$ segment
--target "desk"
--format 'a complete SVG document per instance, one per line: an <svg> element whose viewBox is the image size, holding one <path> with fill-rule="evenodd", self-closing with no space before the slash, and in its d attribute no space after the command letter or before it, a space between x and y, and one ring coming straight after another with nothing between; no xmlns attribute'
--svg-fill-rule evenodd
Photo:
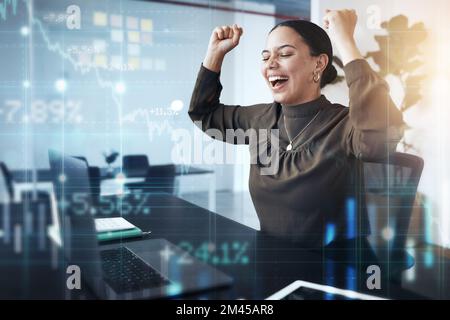
<svg viewBox="0 0 450 320"><path fill-rule="evenodd" d="M149 194L146 199L146 206L151 209L148 213L132 212L124 217L144 230L152 230L151 238L165 238L191 252L234 278L235 282L231 287L214 291L186 296L190 299L262 299L297 279L336 286L342 288L350 288L367 293L393 298L410 299L419 299L425 297L416 293L434 289L430 284L429 274L435 276L434 282L438 283L439 272L430 270L428 277L422 278L423 261L417 258L415 281L405 283L403 279L398 283L389 282L382 276L382 290L367 290L366 283L365 264L372 263L367 255L363 254L358 257L343 258L341 251L313 251L298 247L292 243L270 237L259 231L250 228L168 194ZM23 250L21 254L14 253L12 242L6 243L0 241L0 251L4 262L0 266L0 298L46 298L67 299L94 298L85 286L80 290L69 291L65 289L66 276L62 253L47 240L44 247L39 249L34 239L35 235L31 234L28 238L23 239ZM450 298L449 283L441 284L439 291L432 292L442 298ZM446 265L441 263L434 266L441 269Z"/></svg>
<svg viewBox="0 0 450 320"><path fill-rule="evenodd" d="M176 165L175 168L175 180L174 193L176 196L180 196L179 180L178 179L184 176L203 175L208 177L208 208L211 212L216 210L216 178L214 170L208 170L190 166ZM139 177L127 178L122 175L121 174L120 168L115 168L111 173L104 168L102 168L101 173L102 180L101 187L101 195L119 195L125 193L124 185L128 183L137 183L145 181L145 177ZM157 171L159 165L154 165L153 168Z"/></svg>

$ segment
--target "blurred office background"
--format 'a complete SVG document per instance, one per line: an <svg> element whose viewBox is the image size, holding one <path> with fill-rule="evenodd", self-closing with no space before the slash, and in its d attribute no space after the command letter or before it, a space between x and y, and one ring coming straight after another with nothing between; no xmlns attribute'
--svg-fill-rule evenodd
<svg viewBox="0 0 450 320"><path fill-rule="evenodd" d="M196 129L186 113L196 77L205 53L213 27L237 23L245 29L239 46L226 57L221 76L224 87L221 98L222 103L245 105L272 101L270 92L260 74L260 53L264 46L267 33L280 20L302 18L321 24L325 9L356 8L359 18L355 36L363 54L379 49L373 37L384 33L380 23L400 14L407 15L410 24L424 22L428 36L422 47L430 78L417 88L423 96L416 107L405 112L405 117L412 128L407 134L416 147L411 151L425 159L425 167L419 187L422 196L412 223L420 240L450 248L450 192L448 108L450 66L447 57L450 48L449 35L450 5L445 1L420 1L397 0L391 1L375 0L368 3L354 0L336 1L303 0L205 1L189 1L73 0L45 1L0 0L0 159L15 176L22 174L22 179L13 183L16 190L36 190L47 187L39 182L38 169L48 169L48 149L53 148L71 154L85 157L89 164L105 171L108 165L104 157L115 151L119 156L109 166L115 170L111 180L102 182L102 187L112 192L118 191L126 176L121 169L123 157L129 155L146 155L149 166L176 164L181 171L189 166L204 170L203 174L178 174L174 186L177 196L257 229L259 225L248 191L249 157L247 146L231 147L210 139ZM345 81L324 89L324 94L331 100L347 105L348 99ZM404 93L396 78L388 78L393 98L399 104L404 97ZM222 150L224 154L211 161L211 155ZM179 146L190 146L181 153ZM377 65L368 60L376 70Z"/></svg>

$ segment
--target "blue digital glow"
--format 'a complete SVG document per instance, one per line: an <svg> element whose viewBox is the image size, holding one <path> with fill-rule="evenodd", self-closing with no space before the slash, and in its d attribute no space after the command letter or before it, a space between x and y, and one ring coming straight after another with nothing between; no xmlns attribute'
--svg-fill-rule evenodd
<svg viewBox="0 0 450 320"><path fill-rule="evenodd" d="M433 266L434 262L434 255L432 251L431 250L427 250L424 254L424 262L426 267L429 268Z"/></svg>
<svg viewBox="0 0 450 320"><path fill-rule="evenodd" d="M67 82L63 79L58 79L55 83L55 87L58 92L62 92L61 93L66 91L67 87Z"/></svg>
<svg viewBox="0 0 450 320"><path fill-rule="evenodd" d="M329 286L334 286L334 261L330 260L327 260L325 263L325 284ZM329 292L328 291L325 295L325 300L333 300L333 294Z"/></svg>
<svg viewBox="0 0 450 320"><path fill-rule="evenodd" d="M67 178L65 174L60 174L58 178L59 182L62 184L66 182Z"/></svg>
<svg viewBox="0 0 450 320"><path fill-rule="evenodd" d="M183 288L182 283L182 278L181 269L179 264L183 262L178 255L174 254L174 253L169 246L164 249L164 253L167 254L167 260L162 258L162 263L168 266L168 273L172 282L170 286L167 289L167 293L170 295L176 295L181 293Z"/></svg>
<svg viewBox="0 0 450 320"><path fill-rule="evenodd" d="M347 275L346 280L347 278L347 289L350 290L356 290L356 272L354 268L350 267L348 267L346 271Z"/></svg>
<svg viewBox="0 0 450 320"><path fill-rule="evenodd" d="M124 83L123 82L120 82L116 83L114 88L116 93L121 95L125 93L126 91L126 87Z"/></svg>
<svg viewBox="0 0 450 320"><path fill-rule="evenodd" d="M327 224L326 228L325 239L325 245L327 245L333 241L335 237L336 231L335 225L330 223L331 224Z"/></svg>
<svg viewBox="0 0 450 320"><path fill-rule="evenodd" d="M24 27L21 27L20 31L21 35L25 37L29 35L30 29L26 26L22 26Z"/></svg>
<svg viewBox="0 0 450 320"><path fill-rule="evenodd" d="M170 295L177 295L181 293L182 291L182 287L181 283L173 283L167 287L167 293Z"/></svg>
<svg viewBox="0 0 450 320"><path fill-rule="evenodd" d="M423 205L425 210L424 219L425 231L424 229L425 242L429 244L432 243L432 216L430 199L426 198Z"/></svg>
<svg viewBox="0 0 450 320"><path fill-rule="evenodd" d="M183 101L176 99L178 100L173 100L170 106L170 110L171 109L176 112L179 112L183 109L184 105Z"/></svg>
<svg viewBox="0 0 450 320"><path fill-rule="evenodd" d="M354 238L356 235L356 206L355 199L353 198L348 198L346 202L347 223L347 238Z"/></svg>
<svg viewBox="0 0 450 320"><path fill-rule="evenodd" d="M212 259L212 263L215 264L219 264L220 260L219 257L215 256L213 256Z"/></svg>

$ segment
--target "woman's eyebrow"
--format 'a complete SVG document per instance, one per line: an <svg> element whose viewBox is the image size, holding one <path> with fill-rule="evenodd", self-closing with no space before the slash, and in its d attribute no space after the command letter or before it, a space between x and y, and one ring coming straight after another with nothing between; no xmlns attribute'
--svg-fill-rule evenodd
<svg viewBox="0 0 450 320"><path fill-rule="evenodd" d="M296 49L296 47L288 44L287 44L280 46L275 49L278 51L286 47L290 47L294 49ZM262 54L266 53L270 53L269 50L265 49L267 50L264 50L260 53Z"/></svg>

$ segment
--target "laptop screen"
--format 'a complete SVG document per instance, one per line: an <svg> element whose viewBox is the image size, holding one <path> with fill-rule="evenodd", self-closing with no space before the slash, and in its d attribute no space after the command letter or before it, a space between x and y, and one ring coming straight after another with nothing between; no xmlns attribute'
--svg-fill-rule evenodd
<svg viewBox="0 0 450 320"><path fill-rule="evenodd" d="M58 203L60 219L62 227L62 233L64 252L66 259L72 264L78 265L84 274L96 283L102 278L101 269L101 262L98 249L98 243L96 235L94 217L95 212L91 200L88 167L85 161L69 156L64 155L57 151L49 150L49 159L53 183Z"/></svg>
<svg viewBox="0 0 450 320"><path fill-rule="evenodd" d="M6 178L3 173L1 169L0 172L0 203L9 203L10 201L10 197L6 180Z"/></svg>

